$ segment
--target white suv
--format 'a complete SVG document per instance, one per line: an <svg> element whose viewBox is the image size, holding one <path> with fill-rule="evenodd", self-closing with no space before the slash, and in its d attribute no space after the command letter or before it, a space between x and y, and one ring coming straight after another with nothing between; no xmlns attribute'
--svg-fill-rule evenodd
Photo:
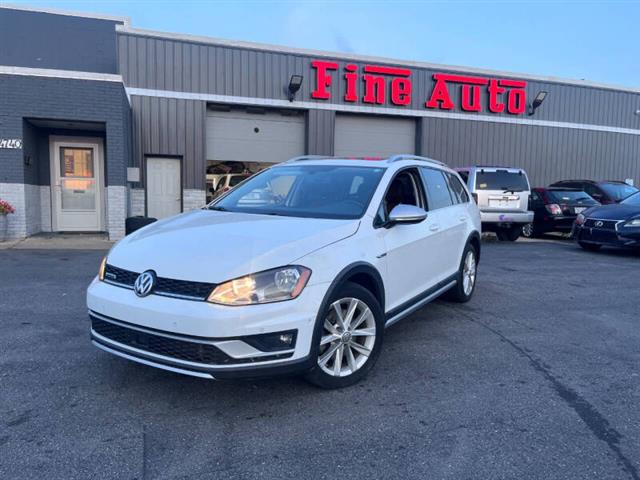
<svg viewBox="0 0 640 480"><path fill-rule="evenodd" d="M522 169L518 168L487 166L474 166L456 169L460 176L464 179L480 210L482 226L484 231L494 231L500 241L514 241L518 239L524 226L533 222L534 212L529 210L530 186L526 172Z"/></svg>
<svg viewBox="0 0 640 480"><path fill-rule="evenodd" d="M468 301L473 294L480 251L480 219L477 207L457 173L438 162L420 157L401 155L382 160L299 157L258 173L205 208L153 223L123 239L109 252L87 292L92 342L99 348L128 359L172 371L208 378L251 377L298 372L319 386L333 389L357 382L374 366L382 345L384 329L445 292L455 301Z"/></svg>

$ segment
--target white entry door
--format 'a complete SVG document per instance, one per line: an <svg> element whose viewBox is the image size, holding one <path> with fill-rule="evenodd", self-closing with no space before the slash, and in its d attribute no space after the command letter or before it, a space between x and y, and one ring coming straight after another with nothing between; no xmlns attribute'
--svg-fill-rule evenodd
<svg viewBox="0 0 640 480"><path fill-rule="evenodd" d="M182 210L181 171L181 163L179 159L150 157L146 159L146 180L147 202L147 216L159 219L179 214Z"/></svg>
<svg viewBox="0 0 640 480"><path fill-rule="evenodd" d="M52 209L53 231L103 231L103 164L102 139L50 137L51 160Z"/></svg>

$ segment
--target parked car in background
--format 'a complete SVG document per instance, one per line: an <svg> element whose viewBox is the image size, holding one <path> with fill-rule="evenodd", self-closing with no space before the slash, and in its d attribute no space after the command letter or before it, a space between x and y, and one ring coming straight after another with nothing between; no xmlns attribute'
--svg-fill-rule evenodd
<svg viewBox="0 0 640 480"><path fill-rule="evenodd" d="M590 195L595 200L604 205L616 203L620 202L634 193L640 191L636 187L620 181L603 181L581 180L563 180L554 183L549 186L554 187L559 187L575 189L584 191Z"/></svg>
<svg viewBox="0 0 640 480"><path fill-rule="evenodd" d="M561 232L570 233L577 215L589 208L600 204L583 191L559 187L532 188L530 207L534 214L533 222L522 227L523 237L533 237L549 232Z"/></svg>
<svg viewBox="0 0 640 480"><path fill-rule="evenodd" d="M444 293L453 301L466 302L473 296L481 245L479 210L456 173L439 162L421 157L399 155L383 160L303 157L278 164L259 173L204 208L159 221L128 235L109 251L87 293L92 343L114 355L159 368L209 379L304 373L311 382L326 388L344 387L359 380L373 367L382 347L385 329Z"/></svg>
<svg viewBox="0 0 640 480"><path fill-rule="evenodd" d="M207 174L207 189L208 193L207 198L207 203L222 194L226 192L253 174L250 173L241 173L237 174Z"/></svg>
<svg viewBox="0 0 640 480"><path fill-rule="evenodd" d="M572 234L580 246L586 250L593 251L598 250L603 246L626 247L640 247L640 192L636 192L619 203L592 207L579 214L575 221Z"/></svg>
<svg viewBox="0 0 640 480"><path fill-rule="evenodd" d="M521 234L523 226L533 221L533 212L529 210L530 186L526 172L522 169L516 168L489 166L474 166L456 169L459 174L464 179L480 210L483 231L494 231L500 241L515 241Z"/></svg>

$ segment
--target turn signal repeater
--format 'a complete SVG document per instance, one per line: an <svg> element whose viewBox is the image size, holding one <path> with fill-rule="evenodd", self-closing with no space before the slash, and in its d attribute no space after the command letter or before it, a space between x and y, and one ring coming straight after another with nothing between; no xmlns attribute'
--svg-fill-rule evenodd
<svg viewBox="0 0 640 480"><path fill-rule="evenodd" d="M311 275L311 270L305 267L295 265L282 267L245 276L225 282L217 286L209 296L207 300L212 303L234 306L269 303L290 300L298 297L305 287Z"/></svg>

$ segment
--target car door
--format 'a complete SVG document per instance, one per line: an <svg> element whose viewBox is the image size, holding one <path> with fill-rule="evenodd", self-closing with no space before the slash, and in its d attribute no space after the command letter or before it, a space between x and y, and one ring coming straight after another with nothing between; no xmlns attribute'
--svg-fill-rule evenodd
<svg viewBox="0 0 640 480"><path fill-rule="evenodd" d="M434 221L428 217L425 221L415 224L399 224L388 227L387 222L390 211L398 204L406 204L418 206L426 209L426 199L418 168L409 168L398 171L389 184L383 200L379 208L375 226L381 229L381 235L386 251L386 271L385 282L387 312L400 309L410 303L431 286L437 284L438 272L438 237L433 227Z"/></svg>
<svg viewBox="0 0 640 480"><path fill-rule="evenodd" d="M434 235L433 244L435 249L431 253L433 257L432 266L436 283L442 281L455 274L458 269L465 241L465 231L467 227L468 213L465 205L459 202L453 193L447 176L448 172L429 167L421 167L421 173L427 197L428 208L429 230Z"/></svg>

